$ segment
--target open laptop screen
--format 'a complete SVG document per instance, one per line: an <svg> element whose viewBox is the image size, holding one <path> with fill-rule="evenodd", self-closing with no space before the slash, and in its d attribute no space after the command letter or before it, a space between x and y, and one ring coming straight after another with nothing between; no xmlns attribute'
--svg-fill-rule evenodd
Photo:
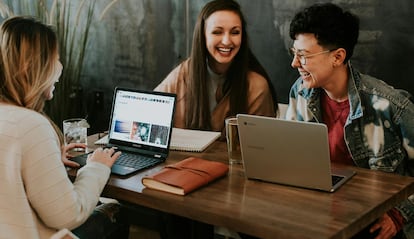
<svg viewBox="0 0 414 239"><path fill-rule="evenodd" d="M123 145L136 148L153 150L155 148L159 148L168 150L174 111L175 99L175 95L166 93L156 92L150 92L128 89L116 88L114 95L109 133L109 143Z"/></svg>

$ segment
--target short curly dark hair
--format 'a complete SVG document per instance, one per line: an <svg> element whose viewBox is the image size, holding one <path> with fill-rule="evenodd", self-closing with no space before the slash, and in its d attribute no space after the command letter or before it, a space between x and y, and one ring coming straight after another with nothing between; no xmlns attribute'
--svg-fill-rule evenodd
<svg viewBox="0 0 414 239"><path fill-rule="evenodd" d="M330 3L324 3L322 4L318 3L304 9L295 15L290 25L290 36L292 40L295 40L298 34L309 33L313 33L318 41L318 44L328 49L344 48L347 54L344 63L346 63L351 58L355 46L358 40L359 32L359 18L355 15L347 11L345 11L337 5Z"/></svg>

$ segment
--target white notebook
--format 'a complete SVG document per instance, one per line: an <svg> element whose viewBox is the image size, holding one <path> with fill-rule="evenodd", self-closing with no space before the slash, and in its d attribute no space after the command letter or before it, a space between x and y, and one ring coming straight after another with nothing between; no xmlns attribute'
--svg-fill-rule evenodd
<svg viewBox="0 0 414 239"><path fill-rule="evenodd" d="M196 152L200 152L204 151L207 147L220 137L221 133L220 132L195 130L177 128L173 128L172 133L170 146L170 150L185 151ZM108 138L106 136L96 141L95 140L95 144L100 144L104 145L107 144Z"/></svg>
<svg viewBox="0 0 414 239"><path fill-rule="evenodd" d="M173 150L183 151L200 152L204 151L207 147L220 137L221 133L220 132L208 131L195 130L176 128L172 128L172 137L170 145L170 149Z"/></svg>

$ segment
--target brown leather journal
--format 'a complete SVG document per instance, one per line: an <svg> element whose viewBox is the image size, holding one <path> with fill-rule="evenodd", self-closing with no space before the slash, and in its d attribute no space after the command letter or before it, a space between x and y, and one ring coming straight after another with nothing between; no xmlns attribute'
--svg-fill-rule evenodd
<svg viewBox="0 0 414 239"><path fill-rule="evenodd" d="M142 178L142 182L145 187L179 195L185 195L227 174L228 170L229 170L228 165L220 162L212 161L194 157L189 157L179 162L167 166L155 174L147 176Z"/></svg>

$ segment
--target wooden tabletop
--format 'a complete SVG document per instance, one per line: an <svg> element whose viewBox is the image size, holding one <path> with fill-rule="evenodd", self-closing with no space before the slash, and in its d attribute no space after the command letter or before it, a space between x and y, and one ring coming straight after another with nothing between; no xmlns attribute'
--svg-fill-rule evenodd
<svg viewBox="0 0 414 239"><path fill-rule="evenodd" d="M197 156L205 159L224 162L228 162L225 142L216 141L202 153L195 153L171 151L166 163L125 178L112 175L102 195L131 203L186 217L206 223L226 227L232 230L249 234L262 238L348 238L355 234L414 192L414 178L400 176L382 172L352 167L356 174L353 178L335 192L330 193L245 179L242 165L230 166L230 170L228 175L185 196L174 195L145 188L141 182L142 177L159 171L163 166L183 159L189 156ZM89 136L88 141L92 144L97 139L97 135Z"/></svg>

